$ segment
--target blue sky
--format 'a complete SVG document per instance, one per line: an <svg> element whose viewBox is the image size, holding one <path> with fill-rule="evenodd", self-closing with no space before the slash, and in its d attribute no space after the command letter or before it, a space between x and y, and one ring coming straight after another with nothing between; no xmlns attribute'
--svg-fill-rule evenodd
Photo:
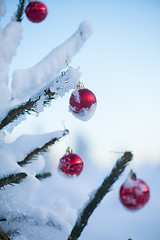
<svg viewBox="0 0 160 240"><path fill-rule="evenodd" d="M85 20L90 21L93 27L93 34L78 54L73 59L71 63L73 67L79 66L82 73L81 81L84 82L85 86L94 92L97 98L98 106L95 114L92 119L85 123L74 118L68 111L68 100L71 93L68 94L63 98L56 101L51 108L47 108L45 112L39 118L29 117L28 121L23 124L23 133L30 133L46 132L64 128L61 122L65 122L66 127L70 129L70 136L57 151L64 150L67 140L75 149L77 135L82 135L88 142L96 164L102 163L106 166L110 165L115 156L111 151L119 151L132 150L135 156L134 164L144 163L150 161L154 163L160 162L160 129L159 125L160 119L160 112L159 108L160 96L160 28L160 2L155 0L135 1L124 0L120 1L116 0L110 1L55 1L45 0L44 2L48 8L48 15L45 21L39 24L34 24L28 21L24 15L23 26L23 39L18 49L17 54L11 65L10 74L15 69L31 67L44 57L49 51L63 42L75 32L81 22ZM5 17L2 21L2 25L5 25L15 11L18 1L14 1L6 0L6 5L7 13ZM22 134L22 130L20 126L16 129L15 134Z"/></svg>

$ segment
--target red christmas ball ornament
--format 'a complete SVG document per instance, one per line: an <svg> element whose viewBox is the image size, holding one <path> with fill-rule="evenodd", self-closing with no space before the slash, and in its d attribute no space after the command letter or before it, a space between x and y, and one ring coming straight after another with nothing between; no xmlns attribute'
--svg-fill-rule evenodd
<svg viewBox="0 0 160 240"><path fill-rule="evenodd" d="M143 180L139 179L137 179L135 173L133 173L132 170L129 176L125 182L122 185L120 189L119 195L121 203L123 204L123 206L130 210L138 210L144 207L149 200L150 196L150 191L148 186Z"/></svg>
<svg viewBox="0 0 160 240"><path fill-rule="evenodd" d="M59 162L58 169L65 174L69 176L71 176L76 175L76 176L80 175L83 169L83 162L81 158L76 154L72 153L72 150L69 148L68 148L65 155L61 158Z"/></svg>
<svg viewBox="0 0 160 240"><path fill-rule="evenodd" d="M39 23L43 21L46 17L48 12L47 11L47 7L42 2L38 1L30 1L25 10L26 15L29 20L34 23Z"/></svg>
<svg viewBox="0 0 160 240"><path fill-rule="evenodd" d="M81 120L86 121L90 119L93 115L96 109L97 103L96 97L95 96L93 92L86 88L82 87L78 87L77 89L72 92L69 102L69 111L76 117Z"/></svg>

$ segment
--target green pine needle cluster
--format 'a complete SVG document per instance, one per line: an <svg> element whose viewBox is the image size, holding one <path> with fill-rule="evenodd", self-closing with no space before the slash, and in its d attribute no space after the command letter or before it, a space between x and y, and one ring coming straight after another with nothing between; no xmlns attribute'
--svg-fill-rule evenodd
<svg viewBox="0 0 160 240"><path fill-rule="evenodd" d="M7 176L0 179L0 189L4 187L5 185L9 185L18 184L22 182L24 178L25 179L27 176L28 175L24 172L20 172L22 173L12 174Z"/></svg>

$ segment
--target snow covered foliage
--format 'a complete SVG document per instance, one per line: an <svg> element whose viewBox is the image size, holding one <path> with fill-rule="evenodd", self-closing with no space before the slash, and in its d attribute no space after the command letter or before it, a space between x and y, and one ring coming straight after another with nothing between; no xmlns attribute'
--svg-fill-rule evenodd
<svg viewBox="0 0 160 240"><path fill-rule="evenodd" d="M58 76L60 71L66 66L66 59L69 63L71 59L78 51L79 51L83 44L88 38L91 34L92 32L90 24L88 22L84 22L80 24L79 28L73 36L72 36L60 46L54 49L45 57L41 61L31 68L26 70L16 70L13 75L13 79L12 86L13 89L12 94L14 98L24 99L26 97L33 91L33 92L38 88L42 87L43 86L54 79Z"/></svg>
<svg viewBox="0 0 160 240"><path fill-rule="evenodd" d="M54 239L65 239L71 230L71 225L66 221L62 219L56 211L40 208L33 206L31 202L32 194L40 185L39 179L45 174L51 175L45 172L46 168L46 162L44 156L39 154L45 151L56 142L68 133L68 130L59 131L40 135L23 135L11 143L6 143L3 137L3 130L13 130L21 121L26 119L25 114L32 110L38 113L44 110L44 106L52 100L58 97L62 97L71 89L75 89L79 80L80 74L79 69L68 68L66 71L66 60L70 62L71 58L79 51L92 32L92 28L88 22L81 23L76 33L61 45L54 49L38 63L30 69L16 70L13 74L11 89L9 86L9 66L16 53L17 48L20 43L22 36L22 28L21 23L16 21L16 18L13 18L3 30L0 26L0 80L1 84L0 91L0 153L1 157L0 178L0 201L1 205L0 216L0 239L1 237L1 228L13 240ZM3 17L5 13L5 5L3 0L0 0L0 17Z"/></svg>
<svg viewBox="0 0 160 240"><path fill-rule="evenodd" d="M35 153L42 150L46 143L50 143L53 139L55 141L61 138L65 133L62 131L59 131L51 133L36 136L28 135L24 135L18 138L15 142L7 144L7 143L1 146L1 153L3 156L1 163L0 179L2 179L6 176L11 176L11 174L15 174L14 178L16 178L18 173L24 172L27 174L27 178L20 184L14 185L14 181L11 179L9 179L11 185L8 184L2 188L2 183L0 183L1 190L0 193L1 204L0 219L5 219L1 225L4 230L14 236L16 234L24 235L28 239L36 239L38 236L38 239L49 239L46 234L48 234L48 230L52 235L58 236L58 234L63 236L66 229L70 230L69 225L65 221L60 218L57 213L49 209L37 208L31 204L32 195L37 188L40 187L40 181L36 177L36 173L43 173L43 169L45 168L45 159L41 156L36 160L36 164L27 164L30 159L29 156L31 154L35 156L34 152ZM41 227L44 230L40 231ZM24 229L24 225L26 226Z"/></svg>

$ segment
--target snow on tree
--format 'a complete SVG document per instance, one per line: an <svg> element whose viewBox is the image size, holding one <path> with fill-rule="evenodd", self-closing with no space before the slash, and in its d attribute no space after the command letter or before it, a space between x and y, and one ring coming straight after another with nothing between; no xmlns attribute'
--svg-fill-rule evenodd
<svg viewBox="0 0 160 240"><path fill-rule="evenodd" d="M16 14L4 29L0 28L0 79L1 83L0 94L0 126L1 134L0 151L1 155L0 182L0 201L1 205L0 216L0 239L25 240L41 239L72 240L77 240L87 223L89 218L104 196L110 191L111 187L124 170L127 165L132 159L132 152L125 152L120 159L118 159L110 174L104 180L99 188L90 195L89 199L79 212L74 226L62 218L59 213L51 209L33 206L30 201L30 197L32 193L41 183L41 179L51 176L51 172L46 170L46 165L45 158L41 154L70 132L66 129L40 135L22 135L12 143L5 143L4 135L13 130L22 121L26 120L25 116L31 112L36 112L37 116L54 98L55 101L58 97L62 97L71 89L77 89L80 75L79 68L75 69L66 65L66 61L70 62L72 58L81 48L92 32L92 28L89 22L82 22L76 32L67 40L61 45L54 49L45 57L34 66L28 69L15 70L13 74L11 90L8 85L9 77L9 66L14 55L16 55L16 51L21 41L22 35L22 28L21 24L22 18L26 4L25 0L20 0ZM3 0L0 0L0 18L4 16L5 12L5 4Z"/></svg>

